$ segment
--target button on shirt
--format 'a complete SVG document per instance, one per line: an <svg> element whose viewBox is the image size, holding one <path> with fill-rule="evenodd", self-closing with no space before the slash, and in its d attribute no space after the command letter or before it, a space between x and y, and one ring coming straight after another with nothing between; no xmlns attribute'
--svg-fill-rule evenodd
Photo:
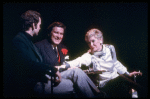
<svg viewBox="0 0 150 99"><path fill-rule="evenodd" d="M56 47L52 46L53 49L56 55L57 58L58 56L57 45Z"/></svg>
<svg viewBox="0 0 150 99"><path fill-rule="evenodd" d="M58 63L61 63L60 55L58 51L58 47L56 46L55 48L52 44L52 47L55 53L58 60Z"/></svg>
<svg viewBox="0 0 150 99"><path fill-rule="evenodd" d="M114 46L112 45L108 45L110 46L103 44L102 55L99 56L99 57L96 55L92 55L89 53L88 52L83 54L83 55L79 57L74 60L66 62L71 66L69 67L81 67L83 65L90 66L91 62L93 65L93 70L95 71L100 70L104 70L106 71L101 73L103 74L99 74L100 79L99 82L99 87L103 87L108 81L115 78L119 76L119 74L125 74L123 73L127 72L127 68L124 66L117 60L114 61L111 54L112 53L111 50L111 46Z"/></svg>

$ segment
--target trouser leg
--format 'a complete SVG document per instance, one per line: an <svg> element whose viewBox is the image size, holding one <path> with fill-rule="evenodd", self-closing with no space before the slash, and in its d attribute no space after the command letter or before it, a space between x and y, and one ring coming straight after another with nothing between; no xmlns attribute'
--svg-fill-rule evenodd
<svg viewBox="0 0 150 99"><path fill-rule="evenodd" d="M38 94L38 96L45 97L53 97L51 96L58 98L56 97L60 98L64 97L62 98L67 97L73 97L70 95L72 95L74 90L72 81L68 79L63 79L62 77L62 79L58 86L54 87L53 88L53 95L51 95L51 82L49 79L47 83L43 83L39 82L37 83L34 90L35 90L36 94Z"/></svg>
<svg viewBox="0 0 150 99"><path fill-rule="evenodd" d="M77 88L78 86L79 91L82 93L83 97L95 97L94 93L96 93L100 92L98 89L88 76L79 68L74 68L76 69L71 69L61 72L62 79L63 78L68 79L72 80L72 81Z"/></svg>

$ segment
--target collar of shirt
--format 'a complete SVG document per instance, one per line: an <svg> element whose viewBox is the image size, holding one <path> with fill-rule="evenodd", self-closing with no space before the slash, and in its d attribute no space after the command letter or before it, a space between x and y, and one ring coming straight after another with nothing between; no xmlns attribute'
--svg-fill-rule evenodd
<svg viewBox="0 0 150 99"><path fill-rule="evenodd" d="M54 50L54 46L52 45L53 50ZM56 49L57 51L57 47L56 45Z"/></svg>
<svg viewBox="0 0 150 99"><path fill-rule="evenodd" d="M106 54L106 49L104 45L102 45L103 47L102 51L94 52L93 55L97 57L105 56Z"/></svg>
<svg viewBox="0 0 150 99"><path fill-rule="evenodd" d="M23 32L26 37L31 41L32 41L32 36L29 34L25 32Z"/></svg>

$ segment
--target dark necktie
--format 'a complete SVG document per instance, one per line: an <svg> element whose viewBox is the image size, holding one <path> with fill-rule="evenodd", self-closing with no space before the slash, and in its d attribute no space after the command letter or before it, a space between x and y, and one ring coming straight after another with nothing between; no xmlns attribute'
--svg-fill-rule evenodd
<svg viewBox="0 0 150 99"><path fill-rule="evenodd" d="M56 55L57 58L58 56L58 55L56 47L54 47L54 51Z"/></svg>

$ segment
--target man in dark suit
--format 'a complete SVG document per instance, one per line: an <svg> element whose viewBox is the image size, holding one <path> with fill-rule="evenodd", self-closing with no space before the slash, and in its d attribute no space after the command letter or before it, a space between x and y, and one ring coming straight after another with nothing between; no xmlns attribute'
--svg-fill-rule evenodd
<svg viewBox="0 0 150 99"><path fill-rule="evenodd" d="M29 10L27 11L21 15L23 24L23 28L24 30L16 35L13 40L12 43L13 48L12 53L12 65L9 72L8 85L7 87L10 92L6 95L13 97L11 96L18 97L33 97L37 96L46 97L51 97L51 83L48 77L52 75L52 72L57 77L59 78L53 81L57 83L56 84L53 93L55 96L62 97L67 97L68 95L72 95L74 88L73 86L78 83L80 83L77 85L80 85L80 90L82 87L82 91L86 93L86 89L91 87L90 86L90 85L85 86L84 83L87 78L78 71L78 72L74 70L76 77L72 78L73 80L74 78L74 83L69 79L61 79L61 76L59 72L55 66L55 62L47 63L46 63L42 60L45 60L42 54L42 57L38 51L38 50L34 44L33 45L32 38L37 35L38 35L40 29L41 21L40 13L39 13L35 11ZM93 97L94 95L90 89L88 90L88 94L81 93L87 97ZM60 43L59 42L58 38L54 38L56 39L56 43ZM77 77L81 74L82 77ZM55 61L55 58L58 58L54 57L53 61ZM69 71L71 72L70 74L74 72ZM99 91L98 89L95 90ZM80 82L77 81L80 80ZM85 79L80 79L83 78ZM89 82L90 84L90 79Z"/></svg>
<svg viewBox="0 0 150 99"><path fill-rule="evenodd" d="M73 89L71 81L66 83L65 84L63 80L62 82L57 69L52 65L54 64L44 64L43 61L42 57L38 51L38 50L32 41L33 36L39 35L38 34L40 29L41 21L40 13L39 13L35 11L29 10L24 13L21 16L23 24L23 31L19 33L14 38L12 42L13 49L12 52L12 66L10 70L9 75L10 75L8 79L9 84L8 85L8 90L9 90L7 95L11 97L13 96L16 97L26 97L41 96L43 97L48 96L50 87L45 87L45 83L47 83L47 79L48 80L45 75L51 75L51 71L52 72L57 75L60 79L59 79L55 81L59 83L61 81L61 83L57 89L57 90L61 90L59 89L62 88L64 89L64 92L73 92ZM63 91L58 91L59 94L63 94Z"/></svg>
<svg viewBox="0 0 150 99"><path fill-rule="evenodd" d="M87 75L79 68L68 69L69 67L70 66L64 63L66 54L67 54L68 49L67 51L66 47L62 44L61 44L65 31L66 27L63 23L59 22L53 22L53 23L49 25L48 30L48 38L43 40L36 43L35 44L42 56L43 60L44 63L49 64L53 64L53 66L57 66L61 64L65 64L64 70L60 69L59 70L63 81L64 78L66 80L66 84L68 82L67 80L73 81L72 82L74 90L75 88L75 93L77 93L77 96L80 97L96 97L96 94L98 94L101 92L98 89ZM59 87L57 86L55 87L54 88L54 92L57 91L55 88ZM63 91L63 88L62 89Z"/></svg>

